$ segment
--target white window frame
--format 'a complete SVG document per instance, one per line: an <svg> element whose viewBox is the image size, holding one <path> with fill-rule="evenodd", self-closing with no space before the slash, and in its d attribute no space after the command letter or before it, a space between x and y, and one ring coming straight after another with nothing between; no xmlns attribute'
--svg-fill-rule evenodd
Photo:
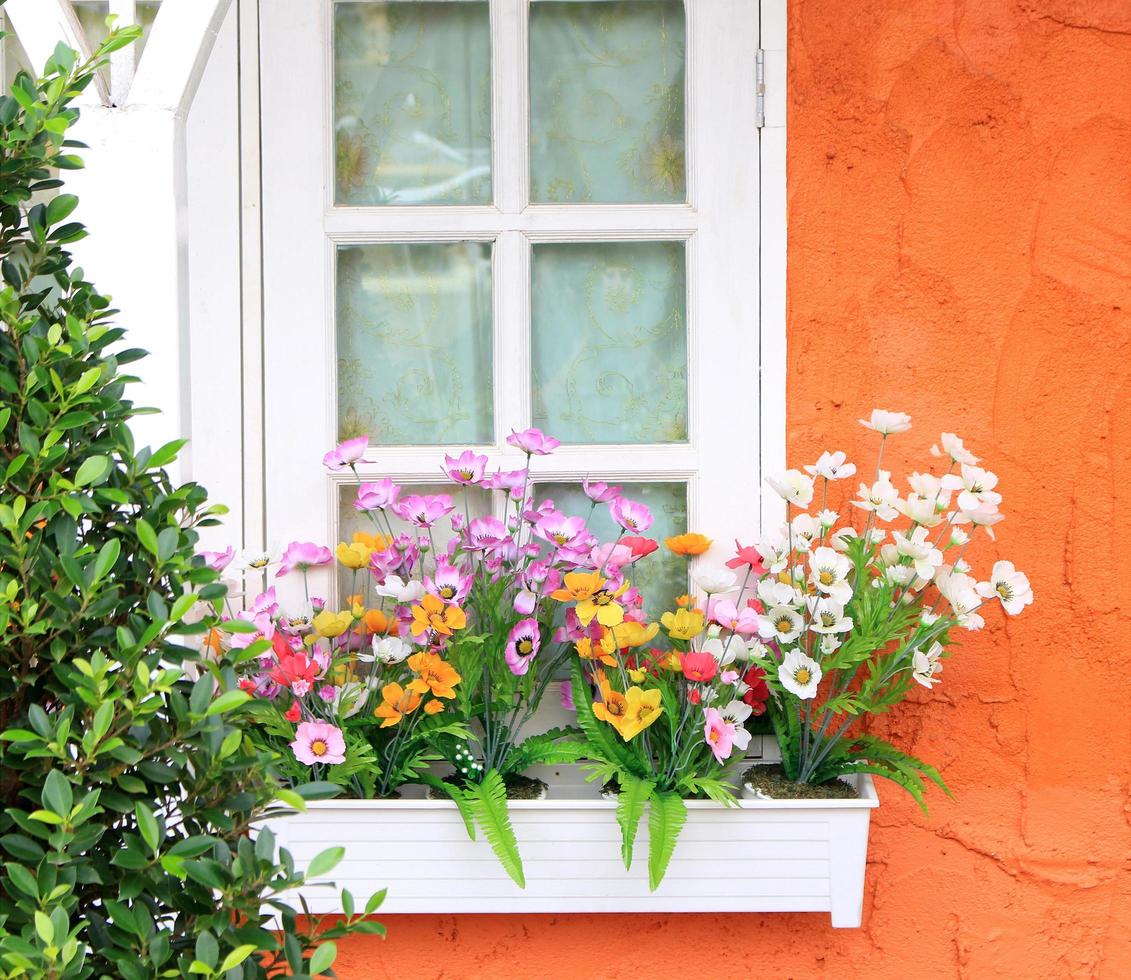
<svg viewBox="0 0 1131 980"><path fill-rule="evenodd" d="M760 512L762 476L784 462L784 226L784 97L780 90L767 100L765 128L756 129L755 53L760 43L784 74L784 0L766 0L760 7L745 0L688 0L687 205L523 205L528 185L526 86L498 84L499 79L526 77L527 0L493 0L492 11L493 206L356 208L333 206L332 5L328 0L271 0L256 18L258 75L254 97L262 115L256 154L263 160L261 213L262 280L244 285L244 296L262 297L262 373L244 380L246 393L262 384L262 414L245 404L244 434L263 434L264 460L245 459L246 483L264 488L259 515L245 492L245 541L336 540L339 483L317 464L320 454L335 438L333 253L340 243L496 240L494 299L495 444L477 447L496 465L518 466L522 457L502 441L508 430L530 425L529 277L531 245L542 241L616 241L683 240L688 241L688 445L568 446L534 464L536 480L577 480L586 475L618 481L688 482L688 526L716 537L721 552L737 536L748 540L774 512ZM437 482L440 448L372 446L361 471L409 482ZM325 388L298 413L287 406L295 397L283 379L318 362L328 366ZM312 119L323 138L318 148L308 146ZM704 363L712 366L710 378L697 373ZM745 223L733 221L736 210L749 216ZM296 194L300 187L317 188L320 193ZM730 356L717 357L720 343Z"/></svg>

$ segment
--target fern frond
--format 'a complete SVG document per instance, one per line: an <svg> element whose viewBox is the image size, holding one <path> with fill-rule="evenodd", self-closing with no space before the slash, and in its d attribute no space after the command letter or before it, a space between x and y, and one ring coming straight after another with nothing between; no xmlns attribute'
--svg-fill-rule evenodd
<svg viewBox="0 0 1131 980"><path fill-rule="evenodd" d="M577 721L589 742L589 747L597 758L613 763L624 773L643 778L650 776L648 768L634 749L630 748L610 726L598 720L592 710L592 695L579 661L575 659L572 665L572 689Z"/></svg>
<svg viewBox="0 0 1131 980"><path fill-rule="evenodd" d="M621 849L622 857L626 870L631 867L635 839L640 821L643 816L645 807L655 788L655 780L643 780L628 774L620 776L620 791L617 798L616 818L622 832L622 844Z"/></svg>
<svg viewBox="0 0 1131 980"><path fill-rule="evenodd" d="M497 770L492 769L484 777L481 783L468 787L464 792L477 823L507 873L520 888L525 888L525 878L516 838L509 817L505 784L501 775Z"/></svg>
<svg viewBox="0 0 1131 980"><path fill-rule="evenodd" d="M588 746L580 737L581 733L575 729L557 728L542 734L531 736L514 748L506 758L505 769L507 773L520 773L535 765L559 765L577 762L588 757Z"/></svg>
<svg viewBox="0 0 1131 980"><path fill-rule="evenodd" d="M656 890L665 875L681 831L687 817L686 807L681 797L672 791L654 791L651 797L649 819L649 884L652 891Z"/></svg>
<svg viewBox="0 0 1131 980"><path fill-rule="evenodd" d="M469 837L472 841L476 840L475 816L466 793L457 786L443 780L428 772L420 772L419 781L439 792L445 793L455 803L463 821Z"/></svg>

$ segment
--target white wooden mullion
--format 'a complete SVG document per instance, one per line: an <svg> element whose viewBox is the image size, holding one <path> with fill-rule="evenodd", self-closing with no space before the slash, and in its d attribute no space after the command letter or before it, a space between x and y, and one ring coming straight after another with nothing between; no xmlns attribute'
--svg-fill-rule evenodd
<svg viewBox="0 0 1131 980"><path fill-rule="evenodd" d="M113 105L122 105L125 101L132 83L136 65L136 44L130 44L110 54L110 100ZM109 0L109 14L117 17L115 28L137 25L137 7L136 0Z"/></svg>

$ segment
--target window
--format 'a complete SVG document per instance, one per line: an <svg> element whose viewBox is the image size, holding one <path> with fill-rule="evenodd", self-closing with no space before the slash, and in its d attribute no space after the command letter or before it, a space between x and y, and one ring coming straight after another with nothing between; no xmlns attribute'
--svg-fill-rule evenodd
<svg viewBox="0 0 1131 980"><path fill-rule="evenodd" d="M740 0L273 0L261 14L266 502L268 538L332 540L350 529L341 483L319 466L320 454L339 437L367 433L372 442L362 471L426 485L435 481L442 451L472 444L506 469L522 460L504 441L511 430L536 425L564 441L558 453L535 461L535 478L563 509L578 502L584 476L623 484L652 507L659 536L692 527L726 543L753 533L759 482L759 163L754 94L759 5ZM682 565L657 565L655 585L683 592ZM482 491L468 505L482 511L500 506Z"/></svg>

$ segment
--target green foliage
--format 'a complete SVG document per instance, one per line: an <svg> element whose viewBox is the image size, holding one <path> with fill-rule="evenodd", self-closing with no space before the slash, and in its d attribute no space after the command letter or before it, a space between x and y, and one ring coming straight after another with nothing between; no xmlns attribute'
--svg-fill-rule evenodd
<svg viewBox="0 0 1131 980"><path fill-rule="evenodd" d="M285 970L298 977L328 971L335 955L330 937L381 928L364 919L381 898L356 915L346 894L347 918L319 934L319 923L303 924L281 895L304 881L269 832L248 833L278 797L296 805L326 790L323 784L280 793L267 758L245 736L247 695L237 687L234 659L202 659L191 641L207 624L186 621L194 606L210 614L226 591L194 555L199 528L214 523L222 508L209 507L199 485L174 486L163 468L175 460L181 441L152 450L136 447L128 423L138 412L125 395L132 378L122 370L144 354L124 347L108 300L74 268L65 246L87 234L70 216L77 202L70 194L40 200L60 185L53 172L82 166L65 134L78 115L71 103L92 79L96 63L77 65L73 53L60 46L38 82L22 73L0 105L0 461L5 476L0 518L0 872L0 978L264 977ZM96 59L137 36L133 29L112 33Z"/></svg>
<svg viewBox="0 0 1131 980"><path fill-rule="evenodd" d="M509 819L506 789L502 776L497 770L490 770L479 783L469 785L463 789L462 794L475 821L508 874L519 887L525 887L525 877L514 831Z"/></svg>
<svg viewBox="0 0 1131 980"><path fill-rule="evenodd" d="M665 875L687 815L686 805L680 795L672 791L654 791L651 797L649 817L649 884L652 891L656 890Z"/></svg>
<svg viewBox="0 0 1131 980"><path fill-rule="evenodd" d="M621 853L626 869L631 868L635 839L640 821L643 816L645 808L655 789L655 781L641 779L625 773L621 778L620 789L617 800L616 818L622 830L622 842Z"/></svg>

